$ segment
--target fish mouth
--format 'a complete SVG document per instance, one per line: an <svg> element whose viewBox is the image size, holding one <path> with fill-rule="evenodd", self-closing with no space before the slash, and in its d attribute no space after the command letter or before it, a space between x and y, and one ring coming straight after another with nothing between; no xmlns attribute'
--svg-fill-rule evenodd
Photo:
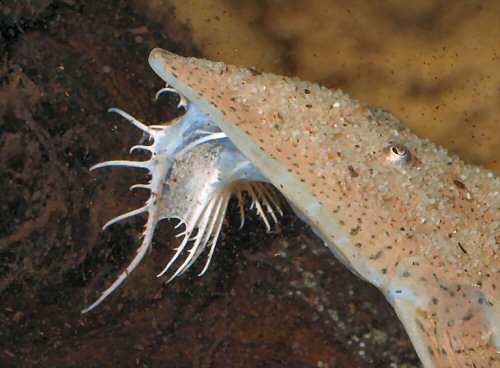
<svg viewBox="0 0 500 368"><path fill-rule="evenodd" d="M173 269L167 283L186 272L203 253L207 253L205 265L199 274L200 276L206 272L213 257L229 201L233 195L239 200L241 228L245 222L244 205L248 197L251 202L250 207L254 208L269 232L282 214L279 195L254 166L236 147L216 125L193 105L188 103L183 106L186 113L170 125L146 125L119 109L110 109L144 132L150 145L140 144L131 148L131 152L137 150L147 151L150 155L149 160L141 161L113 160L94 165L91 170L109 167L127 167L147 170L151 178L148 183L132 185L131 189L147 189L151 194L144 206L116 217L105 224L104 228L137 215L148 214L142 241L135 256L128 266L108 288L89 306L82 310L83 314L89 312L100 304L125 281L128 276L140 263L151 246L157 224L164 219L178 219L177 229L184 229L176 236L182 240L174 250L174 254L168 261L158 277L166 275Z"/></svg>

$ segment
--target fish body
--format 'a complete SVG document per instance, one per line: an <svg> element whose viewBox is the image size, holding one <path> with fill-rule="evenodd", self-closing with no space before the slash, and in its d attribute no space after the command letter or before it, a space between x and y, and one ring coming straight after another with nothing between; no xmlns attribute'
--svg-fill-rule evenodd
<svg viewBox="0 0 500 368"><path fill-rule="evenodd" d="M485 367L500 366L500 260L498 256L500 237L500 180L491 172L465 163L429 141L416 136L394 116L382 110L366 106L339 90L331 90L316 84L194 58L186 58L156 48L150 55L149 62L158 75L188 101L187 116L193 111L214 129L210 134L219 134L209 145L221 144L221 152L238 152L239 158L218 165L222 172L231 172L231 165L245 164L248 170L240 177L223 176L217 183L217 193L240 193L245 190L241 183L268 183L255 189L253 197L266 220L265 209L279 211L270 184L284 196L301 219L308 223L334 254L357 275L376 286L394 307L425 367ZM205 246L214 247L213 236L208 236L206 244L188 251L196 256L181 265L183 272L201 253ZM143 245L149 246L155 220L150 206ZM168 176L155 174L149 164L152 181L168 182ZM158 159L160 138L156 138L153 158ZM192 138L185 139L174 143L181 147L188 147ZM178 163L181 157L171 152L168 159ZM181 119L183 125L193 126L188 118ZM199 193L189 192L186 196L196 199ZM167 201L170 194L166 193L161 199Z"/></svg>

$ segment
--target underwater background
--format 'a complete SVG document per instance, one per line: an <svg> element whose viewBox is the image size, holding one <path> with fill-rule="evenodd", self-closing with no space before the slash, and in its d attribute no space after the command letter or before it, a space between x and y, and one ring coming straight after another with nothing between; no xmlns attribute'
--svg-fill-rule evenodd
<svg viewBox="0 0 500 368"><path fill-rule="evenodd" d="M226 0L111 0L107 1L51 0L25 1L9 0L0 2L0 366L5 367L369 367L420 367L407 335L383 295L341 266L311 231L288 210L280 224L269 235L254 214L239 232L239 212L232 205L216 254L207 274L199 279L195 269L168 285L156 277L178 241L171 222L160 227L152 252L118 291L88 316L80 313L127 265L139 243L143 219L132 220L101 231L102 225L114 216L140 206L146 198L144 194L128 192L129 185L146 181L143 173L120 169L91 173L87 168L106 159L129 158L128 148L141 139L141 134L122 120L106 112L109 107L120 107L148 124L170 121L175 115L176 99L163 97L157 104L152 99L162 83L149 67L146 59L151 48L161 47L185 56L198 56L314 81L332 88L340 88L363 101L391 111L418 134L446 147L469 163L482 165L498 173L500 132L500 1L388 1L268 0L248 1Z"/></svg>

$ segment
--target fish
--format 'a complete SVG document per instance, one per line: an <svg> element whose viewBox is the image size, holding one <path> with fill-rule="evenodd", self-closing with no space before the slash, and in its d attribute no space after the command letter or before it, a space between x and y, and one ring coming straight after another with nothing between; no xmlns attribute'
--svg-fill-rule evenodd
<svg viewBox="0 0 500 368"><path fill-rule="evenodd" d="M150 66L167 85L156 94L173 93L180 97L179 108L186 112L168 124L146 125L119 109L111 109L144 132L151 144L132 147L150 152L148 161L110 161L95 165L93 169L112 166L146 169L151 177L150 183L136 186L151 191L145 206L111 220L105 226L145 212L148 216L141 245L131 263L85 312L92 310L117 289L142 260L151 244L156 224L163 218L176 218L185 230L178 235L183 239L159 277L172 271L169 281L181 275L207 252L206 262L200 274L206 272L214 252L230 196L237 196L244 225L243 207L247 197L268 229L280 219L282 198L287 201L299 218L306 222L334 255L357 276L378 288L390 303L401 321L424 367L500 367L500 193L500 180L493 172L469 164L426 139L418 137L394 115L382 109L366 105L343 92L298 79L191 57L183 57L162 49L153 49L149 57Z"/></svg>

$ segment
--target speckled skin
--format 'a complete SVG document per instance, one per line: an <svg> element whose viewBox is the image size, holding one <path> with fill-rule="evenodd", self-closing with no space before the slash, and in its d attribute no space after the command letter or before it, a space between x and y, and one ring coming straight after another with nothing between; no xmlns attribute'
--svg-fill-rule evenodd
<svg viewBox="0 0 500 368"><path fill-rule="evenodd" d="M357 274L378 287L392 304L406 328L424 367L485 367L500 366L500 273L499 244L500 182L494 175L479 167L470 166L428 141L416 136L389 113L364 106L341 91L329 90L316 84L192 58L184 58L156 48L150 55L150 64L159 75L218 125L234 144L285 197L338 257ZM406 165L394 164L386 159L386 149L394 144L405 144L414 158Z"/></svg>

